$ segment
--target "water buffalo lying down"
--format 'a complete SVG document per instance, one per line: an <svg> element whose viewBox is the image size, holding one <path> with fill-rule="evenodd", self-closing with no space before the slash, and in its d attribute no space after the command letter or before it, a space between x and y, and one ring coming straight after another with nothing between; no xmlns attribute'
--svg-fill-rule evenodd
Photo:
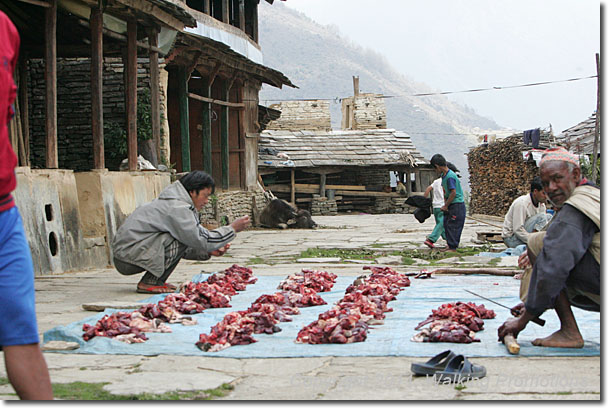
<svg viewBox="0 0 610 410"><path fill-rule="evenodd" d="M278 228L282 229L291 228L300 228L309 229L317 227L317 225L312 219L310 213L306 210L298 209L285 200L275 198L262 210L260 217L260 222L262 226L270 228Z"/></svg>

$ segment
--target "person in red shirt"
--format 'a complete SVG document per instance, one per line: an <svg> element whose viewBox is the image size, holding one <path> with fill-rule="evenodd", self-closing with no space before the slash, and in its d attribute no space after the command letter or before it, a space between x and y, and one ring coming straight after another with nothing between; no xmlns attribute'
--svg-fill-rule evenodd
<svg viewBox="0 0 610 410"><path fill-rule="evenodd" d="M19 397L24 400L53 400L53 394L46 362L39 346L39 337L36 319L33 264L21 217L11 194L16 187L16 179L14 169L17 164L17 159L9 141L8 124L14 113L11 104L15 101L16 87L13 76L18 56L20 41L17 29L6 15L0 10L0 348L4 353L5 364L9 380Z"/></svg>

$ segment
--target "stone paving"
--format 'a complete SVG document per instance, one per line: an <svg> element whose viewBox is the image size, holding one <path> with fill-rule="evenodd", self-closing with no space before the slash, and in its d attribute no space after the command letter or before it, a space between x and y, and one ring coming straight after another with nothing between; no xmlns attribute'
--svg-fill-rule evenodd
<svg viewBox="0 0 610 410"><path fill-rule="evenodd" d="M397 357L336 357L249 359L174 356L83 355L44 352L53 383L86 382L107 382L105 389L114 394L201 390L214 388L228 382L235 387L223 400L600 400L600 357L523 357L477 358L476 363L487 367L487 376L480 380L470 381L462 388L436 383L431 379L411 376L410 364L423 358ZM422 242L435 225L431 217L422 225L411 215L391 214L383 215L350 214L314 218L320 226L317 230L272 230L252 229L239 234L227 255L202 263L182 261L172 276L170 281L177 283L189 280L194 272L222 270L234 263L251 266L256 275L286 275L308 268L328 270L338 275L355 276L362 274L362 261L297 262L302 251L311 248L360 248L380 250L427 249ZM36 277L36 296L40 336L47 330L92 316L94 312L83 310L82 304L101 302L135 303L146 296L135 293L136 277L122 276L110 267L94 270ZM480 245L475 232L497 230L497 221L467 219L460 246ZM443 261L449 266L489 266L491 258L471 257L452 257ZM495 268L517 269L515 256L492 263ZM0 384L0 400L16 400L12 386ZM425 267L427 262L418 258L413 266L391 265L394 269L416 271ZM0 378L6 377L3 358L0 354ZM393 264L401 262L391 258L383 263ZM495 244L498 250L504 249L503 244Z"/></svg>

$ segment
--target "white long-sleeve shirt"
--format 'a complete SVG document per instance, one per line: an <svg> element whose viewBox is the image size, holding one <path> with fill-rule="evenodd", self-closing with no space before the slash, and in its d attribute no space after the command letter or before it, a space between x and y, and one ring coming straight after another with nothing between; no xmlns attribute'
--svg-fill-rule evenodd
<svg viewBox="0 0 610 410"><path fill-rule="evenodd" d="M540 201L537 207L535 207L532 201L530 193L529 193L516 198L511 205L505 217L502 234L502 238L507 238L515 234L519 239L526 244L530 234L524 229L524 224L527 219L537 214L546 212L546 205Z"/></svg>

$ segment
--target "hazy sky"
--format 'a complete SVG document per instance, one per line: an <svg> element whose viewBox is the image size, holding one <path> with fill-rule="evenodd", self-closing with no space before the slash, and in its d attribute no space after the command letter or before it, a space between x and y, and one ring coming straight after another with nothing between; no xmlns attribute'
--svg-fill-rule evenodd
<svg viewBox="0 0 610 410"><path fill-rule="evenodd" d="M361 46L381 53L397 71L416 81L423 82L438 91L452 91L499 86L507 86L591 76L596 74L595 53L600 52L600 2L587 0L376 0L287 0L284 4L305 14L320 24L336 26L337 32ZM449 95L448 98L465 103L482 115L493 119L502 126L521 130L552 125L555 135L587 118L596 110L597 79L587 79L540 86Z"/></svg>

